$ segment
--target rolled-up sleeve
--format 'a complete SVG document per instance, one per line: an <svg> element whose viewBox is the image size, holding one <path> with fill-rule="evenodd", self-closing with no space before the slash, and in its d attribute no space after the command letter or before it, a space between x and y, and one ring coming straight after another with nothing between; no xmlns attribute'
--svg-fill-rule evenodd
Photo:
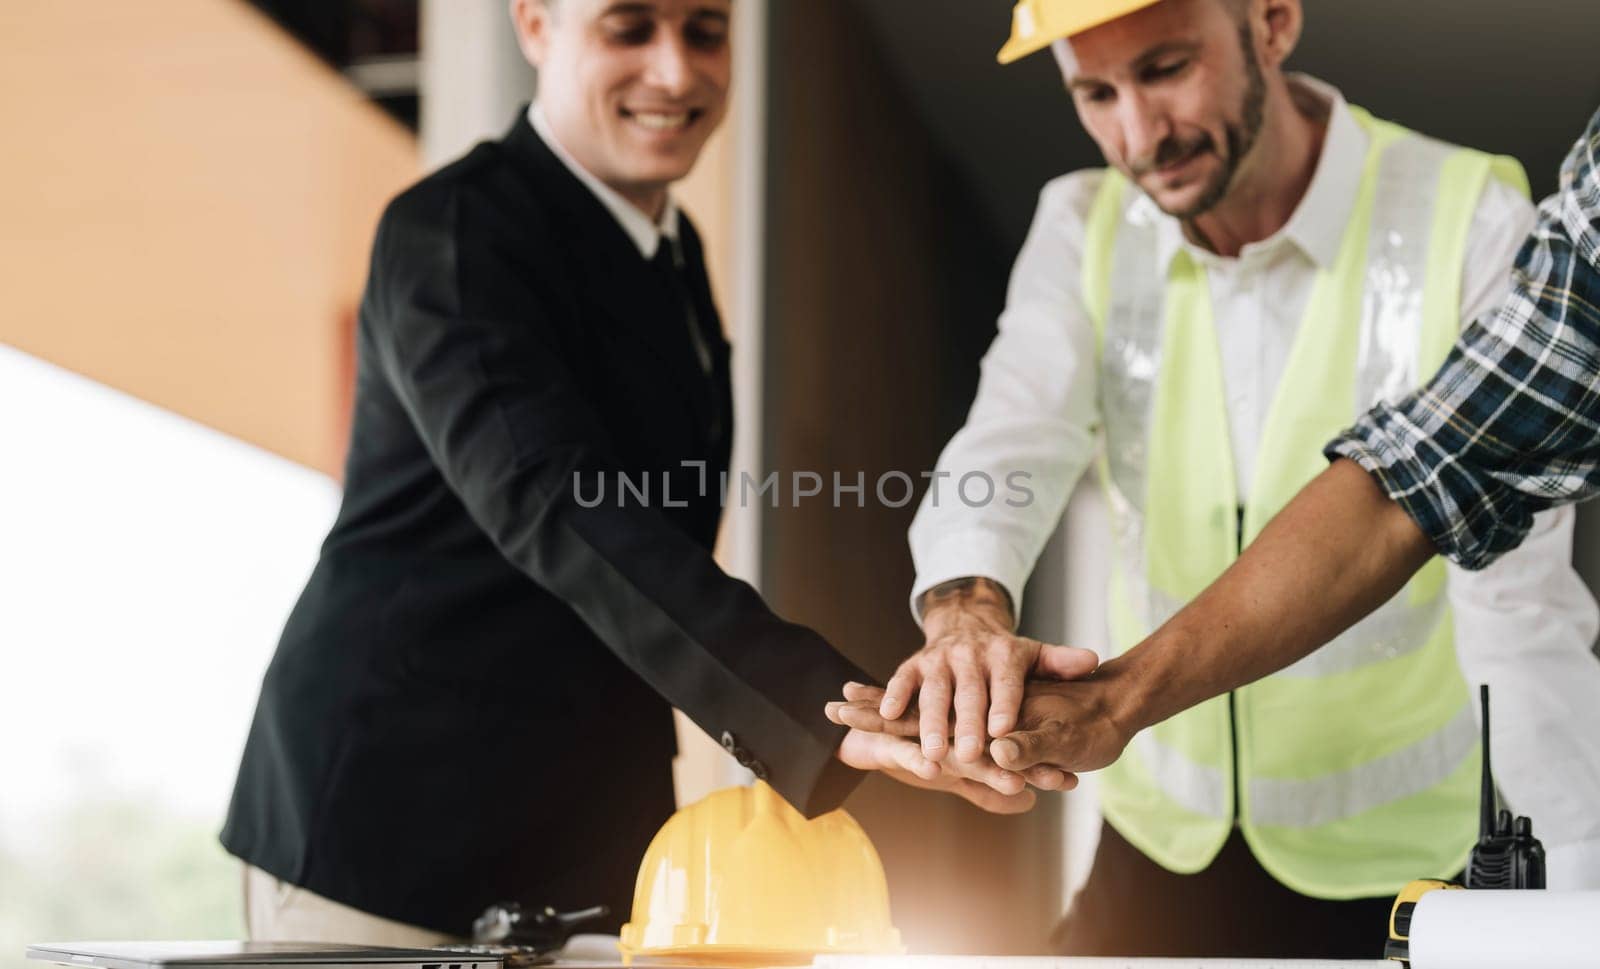
<svg viewBox="0 0 1600 969"><path fill-rule="evenodd" d="M1598 111L1562 166L1560 190L1540 204L1537 226L1518 252L1511 293L1498 309L1467 329L1437 375L1414 394L1394 404L1377 406L1324 450L1330 458L1350 458L1374 476L1390 497L1406 510L1442 554L1467 568L1482 568L1524 539L1538 510L1600 494L1600 164L1600 115Z"/></svg>

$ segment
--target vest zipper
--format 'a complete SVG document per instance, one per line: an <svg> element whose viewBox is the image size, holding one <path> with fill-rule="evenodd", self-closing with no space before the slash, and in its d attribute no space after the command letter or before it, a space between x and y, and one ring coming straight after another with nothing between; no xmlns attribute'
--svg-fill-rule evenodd
<svg viewBox="0 0 1600 969"><path fill-rule="evenodd" d="M1240 827L1240 794L1238 726L1236 704L1236 691L1230 690L1227 695L1228 704L1232 797L1230 825L1235 828ZM1242 555L1245 508L1241 505L1236 508L1236 556Z"/></svg>

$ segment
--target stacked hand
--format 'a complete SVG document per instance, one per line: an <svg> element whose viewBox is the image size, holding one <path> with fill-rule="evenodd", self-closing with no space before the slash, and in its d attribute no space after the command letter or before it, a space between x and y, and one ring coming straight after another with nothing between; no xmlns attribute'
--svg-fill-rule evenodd
<svg viewBox="0 0 1600 969"><path fill-rule="evenodd" d="M1065 790L1076 786L1076 772L1105 768L1119 757L1132 733L1117 716L1113 680L1092 676L1079 682L1028 681L1015 730L990 741L986 752L964 763L960 757L935 765L1002 790L1019 790L1024 782L1045 790ZM879 710L884 691L876 687L846 684L846 701L829 703L826 712L833 722L852 728L851 734L882 735L898 739L913 754L921 754L913 739L921 728L909 719L885 719ZM922 756L921 763L935 763Z"/></svg>
<svg viewBox="0 0 1600 969"><path fill-rule="evenodd" d="M839 756L861 769L885 769L902 780L953 792L986 809L1010 813L1031 808L1033 798L1025 784L1046 790L1064 790L1076 786L1076 771L1098 769L1117 759L1131 735L1116 705L1115 677L1096 675L1098 658L1092 651L1046 644L1013 634L1009 601L996 584L980 579L953 583L942 598L936 588L924 612L925 646L901 665L884 689L847 683L843 700L827 704L828 718L852 729ZM949 756L953 706L954 757Z"/></svg>
<svg viewBox="0 0 1600 969"><path fill-rule="evenodd" d="M914 786L953 793L988 811L1008 814L1025 812L1033 806L1035 797L1018 774L1002 769L992 762L960 765L942 765L926 759L914 741L885 732L851 729L839 749L838 758L855 769L881 771L901 782Z"/></svg>

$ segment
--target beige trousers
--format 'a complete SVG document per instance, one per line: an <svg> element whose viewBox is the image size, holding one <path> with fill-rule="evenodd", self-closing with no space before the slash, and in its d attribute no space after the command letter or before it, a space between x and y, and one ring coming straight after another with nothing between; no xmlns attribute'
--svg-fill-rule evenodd
<svg viewBox="0 0 1600 969"><path fill-rule="evenodd" d="M281 880L253 866L244 865L244 898L247 930L250 940L257 941L322 942L419 948L464 941L444 934L375 916L327 899Z"/></svg>

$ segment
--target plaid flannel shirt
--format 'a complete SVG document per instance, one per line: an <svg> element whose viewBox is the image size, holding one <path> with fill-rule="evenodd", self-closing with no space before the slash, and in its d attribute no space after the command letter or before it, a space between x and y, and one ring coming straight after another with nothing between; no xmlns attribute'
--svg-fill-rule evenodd
<svg viewBox="0 0 1600 969"><path fill-rule="evenodd" d="M1483 568L1522 541L1536 511L1600 494L1600 115L1598 111L1563 163L1559 192L1540 203L1538 224L1516 256L1512 291L1498 311L1470 325L1435 376L1416 393L1392 405L1378 405L1325 449L1326 456L1356 460L1411 515L1441 553L1469 569Z"/></svg>

